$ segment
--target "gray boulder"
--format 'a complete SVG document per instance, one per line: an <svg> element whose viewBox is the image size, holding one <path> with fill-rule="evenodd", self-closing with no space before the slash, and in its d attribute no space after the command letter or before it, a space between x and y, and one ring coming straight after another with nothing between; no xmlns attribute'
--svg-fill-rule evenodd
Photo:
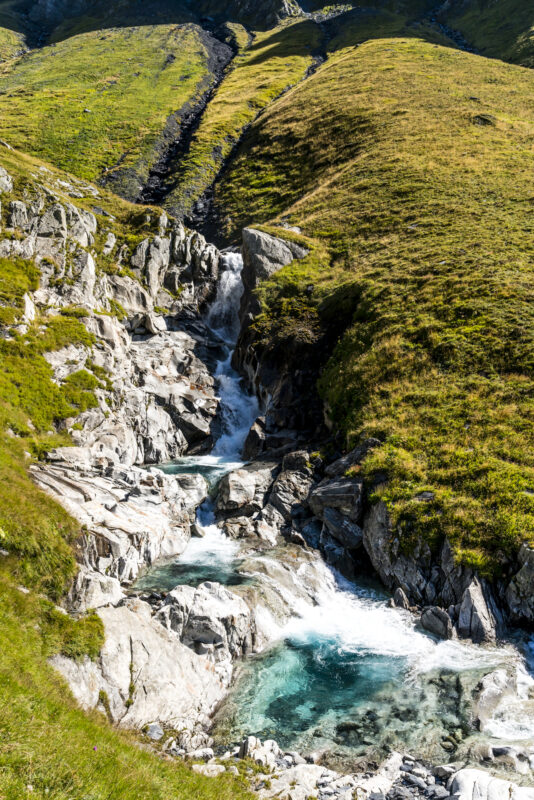
<svg viewBox="0 0 534 800"><path fill-rule="evenodd" d="M265 504L266 495L273 482L277 469L276 465L259 463L250 465L242 469L236 470L224 476L220 483L216 504L216 511L222 515L233 514L238 511L240 516L249 516L262 510Z"/></svg>
<svg viewBox="0 0 534 800"><path fill-rule="evenodd" d="M216 662L241 658L255 649L256 629L254 615L243 599L216 582L204 582L196 588L188 586L178 586L168 595L155 617L168 629L177 633L181 641L200 655L208 655Z"/></svg>
<svg viewBox="0 0 534 800"><path fill-rule="evenodd" d="M404 590L399 587L395 591L392 599L393 601L393 606L397 608L401 608L405 610L410 610L411 606L408 598Z"/></svg>
<svg viewBox="0 0 534 800"><path fill-rule="evenodd" d="M482 584L478 578L473 578L469 587L465 590L460 607L457 626L459 637L464 638L469 638L475 643L495 643L497 635L497 631L500 621L497 610L489 589L486 584Z"/></svg>
<svg viewBox="0 0 534 800"><path fill-rule="evenodd" d="M453 627L451 619L446 611L435 606L424 609L421 618L421 624L424 629L441 639L449 639L453 638Z"/></svg>
<svg viewBox="0 0 534 800"><path fill-rule="evenodd" d="M315 515L322 519L326 508L335 509L352 521L357 522L361 519L363 486L363 480L341 477L333 479L321 481L311 492L308 499L309 505Z"/></svg>
<svg viewBox="0 0 534 800"><path fill-rule="evenodd" d="M68 232L67 221L65 209L61 204L55 204L46 210L39 221L37 233L39 237L56 237L66 239Z"/></svg>
<svg viewBox="0 0 534 800"><path fill-rule="evenodd" d="M242 275L244 290L241 306L240 316L242 321L247 314L254 314L259 308L258 303L253 296L253 292L258 285L280 269L288 265L296 258L300 259L305 257L309 251L297 244L252 228L244 228L243 233L243 244L242 251L244 265Z"/></svg>
<svg viewBox="0 0 534 800"><path fill-rule="evenodd" d="M347 549L352 550L358 549L362 545L363 539L363 532L361 527L342 514L334 508L327 507L324 510L322 518L330 534Z"/></svg>

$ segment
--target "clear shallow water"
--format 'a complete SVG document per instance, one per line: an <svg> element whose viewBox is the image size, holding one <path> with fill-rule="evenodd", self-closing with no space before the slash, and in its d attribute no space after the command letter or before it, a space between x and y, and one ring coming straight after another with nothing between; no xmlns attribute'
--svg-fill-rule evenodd
<svg viewBox="0 0 534 800"><path fill-rule="evenodd" d="M281 639L265 652L243 665L240 676L230 696L219 712L216 721L216 735L220 740L235 741L248 734L276 738L284 747L305 751L327 751L342 764L357 756L385 753L390 748L412 749L419 754L440 759L451 757L451 734L460 750L478 735L471 722L471 693L483 675L500 666L519 660L513 648L485 649L458 642L438 642L416 628L411 615L389 607L382 595L372 589L332 583L324 591L317 605L303 611L302 616L291 621L282 633ZM514 716L507 713L508 739L517 739L520 732ZM530 735L534 734L531 716Z"/></svg>
<svg viewBox="0 0 534 800"><path fill-rule="evenodd" d="M493 718L487 733L507 742L534 739L534 701L528 699L534 683L514 648L488 649L452 642L437 642L415 627L412 615L388 607L384 594L367 586L356 587L335 579L326 567L315 606L305 599L294 604L295 617L281 630L273 620L272 632L277 641L267 650L242 665L238 682L217 716L215 733L223 744L249 734L276 738L283 746L304 751L327 751L340 761L372 752L379 755L392 748L411 749L418 754L445 761L467 750L476 735L471 720L471 692L483 675L502 665L520 669L520 698L509 702ZM242 292L240 255L227 253L216 299L208 314L207 323L227 345L226 355L218 364L216 376L221 404L223 432L210 456L187 457L161 467L166 473L201 473L213 488L225 473L240 466L240 454L247 432L259 412L257 401L244 391L239 377L231 368L231 356L238 329L237 311ZM198 523L203 526L206 537L192 540L181 558L156 566L136 583L138 589L167 591L180 584L196 585L208 579L233 587L256 580L252 574L260 565L248 558L249 574L243 575L238 543L228 540L217 528L208 504L199 510ZM260 606L257 618L269 617L269 610ZM294 576L297 583L302 578L298 569ZM267 564L269 554L257 558ZM284 557L278 552L270 558Z"/></svg>
<svg viewBox="0 0 534 800"><path fill-rule="evenodd" d="M242 585L249 582L249 578L237 572L240 561L236 544L223 535L215 525L206 525L204 538L192 538L187 548L178 558L156 565L136 582L134 589L145 591L170 591L178 585L187 585L196 586L205 581L213 581L230 586Z"/></svg>

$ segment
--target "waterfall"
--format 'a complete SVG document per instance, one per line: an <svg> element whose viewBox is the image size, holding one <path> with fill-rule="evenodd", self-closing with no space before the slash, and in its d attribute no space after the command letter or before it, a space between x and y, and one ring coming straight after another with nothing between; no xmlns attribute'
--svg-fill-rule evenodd
<svg viewBox="0 0 534 800"><path fill-rule="evenodd" d="M216 297L208 312L206 320L209 327L226 343L225 357L218 363L215 375L218 387L223 431L212 452L212 457L221 460L238 462L247 433L260 412L257 399L244 390L240 376L231 366L233 352L240 329L239 306L244 289L241 278L243 262L240 253L232 252L222 255L223 270L220 275Z"/></svg>

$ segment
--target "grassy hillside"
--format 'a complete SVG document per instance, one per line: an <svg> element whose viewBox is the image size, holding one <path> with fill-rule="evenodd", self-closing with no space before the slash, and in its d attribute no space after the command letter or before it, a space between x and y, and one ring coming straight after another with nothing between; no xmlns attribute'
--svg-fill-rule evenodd
<svg viewBox="0 0 534 800"><path fill-rule="evenodd" d="M58 648L43 615L42 602L33 596L22 594L0 575L0 633L3 642L9 642L9 647L3 647L0 657L0 795L7 800L30 798L37 800L70 800L74 798L97 800L230 800L250 800L252 796L246 792L239 780L225 777L214 780L197 775L180 763L169 763L135 745L134 735L114 730L99 713L85 714L78 709L63 681L46 662L46 656Z"/></svg>
<svg viewBox="0 0 534 800"><path fill-rule="evenodd" d="M24 293L38 288L39 272L30 261L0 259L0 566L0 640L7 644L0 651L0 796L6 800L25 798L68 800L75 797L98 800L242 800L250 797L239 780L224 778L214 781L194 774L184 765L162 761L158 756L140 750L133 735L117 731L99 713L85 714L78 708L64 682L47 663L49 655L60 652L73 658L98 656L104 635L101 620L91 612L77 621L56 609L54 603L61 598L76 570L72 546L80 531L79 525L53 500L35 487L28 475L27 467L39 454L55 445L69 442L68 434L56 432L60 422L95 404L94 391L102 375L80 370L58 386L52 379L53 373L43 354L69 344L90 345L92 340L75 309L65 309L61 316L39 316L26 332L19 331L7 338L3 334L22 319ZM43 164L19 153L2 149L0 161L15 178L14 198L31 191L35 182L44 182L62 197L57 179L72 185L74 178L51 167L42 173ZM105 218L120 240L131 243L147 233L147 212L103 192L98 202L117 219ZM2 195L4 214L10 198ZM91 207L94 198L78 203ZM31 590L26 594L17 587L21 584Z"/></svg>
<svg viewBox="0 0 534 800"><path fill-rule="evenodd" d="M171 210L188 213L196 201L213 182L222 164L234 147L246 126L271 102L287 88L302 79L312 62L312 54L319 44L320 32L317 26L310 22L296 22L280 26L266 33L257 33L250 44L243 30L241 51L232 64L232 68L209 104L193 140L189 153L178 164L165 204Z"/></svg>
<svg viewBox="0 0 534 800"><path fill-rule="evenodd" d="M119 166L125 177L124 192L134 196L157 156L157 144L168 117L202 92L210 81L208 54L197 29L191 26L151 26L85 34L28 54L19 59L0 66L0 136L16 147L51 162L81 177L92 180L99 178L103 172ZM128 169L133 170L132 187L128 186Z"/></svg>
<svg viewBox="0 0 534 800"><path fill-rule="evenodd" d="M10 59L21 53L26 49L24 37L20 34L7 28L0 27L0 62Z"/></svg>
<svg viewBox="0 0 534 800"><path fill-rule="evenodd" d="M345 320L346 330L325 369L320 389L347 447L364 435L378 435L385 443L363 467L368 476L386 471L389 483L379 493L387 500L407 549L419 535L435 543L448 534L460 559L493 573L524 539L534 541L534 339L534 266L532 258L532 158L534 73L414 39L390 38L338 49L316 74L275 103L252 127L229 174L218 188L218 204L227 211L228 232L236 238L244 224L281 220L300 226L313 251L308 258L278 273L263 289L264 314L256 321L256 337L268 346L297 334L314 339L324 327Z"/></svg>
<svg viewBox="0 0 534 800"><path fill-rule="evenodd" d="M471 0L468 2L456 3L447 15L450 24L461 31L475 46L482 54L534 68L534 7L531 3L519 0Z"/></svg>

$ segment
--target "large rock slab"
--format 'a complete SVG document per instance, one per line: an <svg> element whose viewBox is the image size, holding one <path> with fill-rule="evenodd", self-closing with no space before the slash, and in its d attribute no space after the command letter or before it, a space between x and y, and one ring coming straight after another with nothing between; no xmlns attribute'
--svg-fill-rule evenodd
<svg viewBox="0 0 534 800"><path fill-rule="evenodd" d="M206 721L206 717L222 698L227 686L209 659L196 654L182 643L177 635L153 620L150 606L138 600L129 600L123 605L98 610L105 627L105 643L98 661L92 662L87 658L79 663L60 656L54 657L51 661L67 680L75 697L85 709L98 707L105 696L111 718L123 727L140 728L155 721L178 730L189 729Z"/></svg>
<svg viewBox="0 0 534 800"><path fill-rule="evenodd" d="M493 777L490 773L475 769L463 769L456 773L450 781L448 786L450 793L460 800L534 800L534 788L521 787L510 781Z"/></svg>
<svg viewBox="0 0 534 800"><path fill-rule="evenodd" d="M309 251L300 245L280 237L276 237L254 228L245 228L242 235L243 239L242 253L244 265L242 275L244 287L240 315L242 320L248 315L254 315L259 309L258 301L254 297L254 291L258 285L280 269L290 264L295 258L300 259L305 257Z"/></svg>
<svg viewBox="0 0 534 800"><path fill-rule="evenodd" d="M90 466L84 469L79 462L72 468L64 463L35 465L32 469L32 476L37 484L61 503L85 528L79 544L81 561L87 569L123 583L135 580L141 568L152 563L157 557L179 555L189 542L191 525L194 521L196 508L208 494L207 482L200 475L167 476L157 470L152 473L135 467L111 470L105 477ZM80 607L87 603L88 591L81 586L74 603ZM106 582L101 581L96 595L100 595ZM70 456L75 448L66 448L66 454ZM109 584L110 596L114 595L115 589ZM92 586L89 596L96 591ZM103 603L100 596L99 605Z"/></svg>

